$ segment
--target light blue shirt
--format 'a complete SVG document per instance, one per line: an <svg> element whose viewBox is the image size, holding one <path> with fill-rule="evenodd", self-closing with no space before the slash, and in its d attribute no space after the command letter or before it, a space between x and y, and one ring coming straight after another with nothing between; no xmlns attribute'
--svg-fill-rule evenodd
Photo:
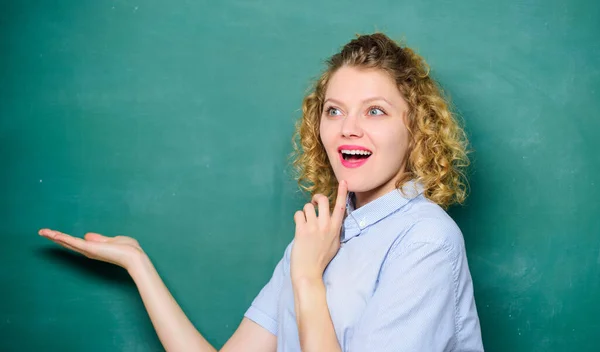
<svg viewBox="0 0 600 352"><path fill-rule="evenodd" d="M467 261L462 233L456 224L442 208L425 198L420 184L409 182L403 188L404 194L397 189L355 210L350 195L347 205L347 216L344 221L339 251L325 270L323 277L326 288L328 306L338 340L342 351L363 352L403 351L420 352L455 351L483 351L479 321L474 300L472 281ZM290 274L291 242L269 281L244 315L277 336L277 351L300 351L300 347L294 307L294 298Z"/></svg>

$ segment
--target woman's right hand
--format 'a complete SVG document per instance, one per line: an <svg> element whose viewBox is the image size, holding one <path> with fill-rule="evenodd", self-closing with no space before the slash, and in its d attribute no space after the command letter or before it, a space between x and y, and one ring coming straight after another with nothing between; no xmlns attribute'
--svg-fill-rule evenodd
<svg viewBox="0 0 600 352"><path fill-rule="evenodd" d="M124 236L108 237L95 233L87 233L83 239L48 229L40 229L39 234L59 244L64 247L94 259L118 265L124 268L128 271L136 285L157 334L166 351L187 351L216 352L215 348L201 335L190 321L164 284L151 262L135 239ZM243 322L228 343L226 350L261 351L275 351L277 339L272 333L245 317Z"/></svg>
<svg viewBox="0 0 600 352"><path fill-rule="evenodd" d="M82 238L75 237L56 231L48 229L41 229L38 234L43 236L64 247L76 252L80 253L89 258L118 265L129 271L132 266L140 256L145 254L137 241L133 238L124 236L108 237L95 233L88 233Z"/></svg>

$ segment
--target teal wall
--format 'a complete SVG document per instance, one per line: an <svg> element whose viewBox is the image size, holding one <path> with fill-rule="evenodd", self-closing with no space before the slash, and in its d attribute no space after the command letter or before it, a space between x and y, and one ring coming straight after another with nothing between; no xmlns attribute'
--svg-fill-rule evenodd
<svg viewBox="0 0 600 352"><path fill-rule="evenodd" d="M0 351L155 351L162 350L133 284L123 270L67 253L35 234L40 227L51 227L79 236L90 230L108 235L125 234L138 239L193 322L215 345L222 345L235 329L248 305L268 278L294 232L293 213L304 202L286 168L291 136L304 92L323 67L322 62L356 34L380 30L405 41L426 58L465 121L472 144L471 195L466 206L449 211L464 231L486 351L597 351L600 329L600 158L597 154L600 125L600 4L594 1L313 1L66 1L4 1L0 7L0 196Z"/></svg>

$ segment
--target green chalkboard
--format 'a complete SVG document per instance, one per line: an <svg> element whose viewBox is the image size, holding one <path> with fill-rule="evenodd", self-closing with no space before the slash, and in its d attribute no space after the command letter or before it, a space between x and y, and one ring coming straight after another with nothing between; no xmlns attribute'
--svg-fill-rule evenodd
<svg viewBox="0 0 600 352"><path fill-rule="evenodd" d="M217 346L222 345L238 325L246 308L268 278L293 234L293 212L304 202L287 167L294 122L298 117L302 97L323 66L323 61L356 34L379 30L404 41L423 55L465 121L472 144L471 195L466 205L449 211L464 231L486 351L597 351L600 344L600 158L597 151L600 147L600 3L592 0L426 1L136 1L124 0L66 1L4 1L0 6L0 172L0 351L162 351L131 280L123 270L67 253L35 234L43 226L80 236L89 230L109 235L125 234L138 239L195 325Z"/></svg>

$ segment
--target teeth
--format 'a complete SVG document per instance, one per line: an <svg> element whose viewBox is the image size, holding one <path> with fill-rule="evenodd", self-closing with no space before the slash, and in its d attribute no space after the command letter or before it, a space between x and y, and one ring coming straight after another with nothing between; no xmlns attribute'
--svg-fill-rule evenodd
<svg viewBox="0 0 600 352"><path fill-rule="evenodd" d="M341 150L342 155L343 154L356 155L369 155L373 154L369 151L363 150Z"/></svg>

